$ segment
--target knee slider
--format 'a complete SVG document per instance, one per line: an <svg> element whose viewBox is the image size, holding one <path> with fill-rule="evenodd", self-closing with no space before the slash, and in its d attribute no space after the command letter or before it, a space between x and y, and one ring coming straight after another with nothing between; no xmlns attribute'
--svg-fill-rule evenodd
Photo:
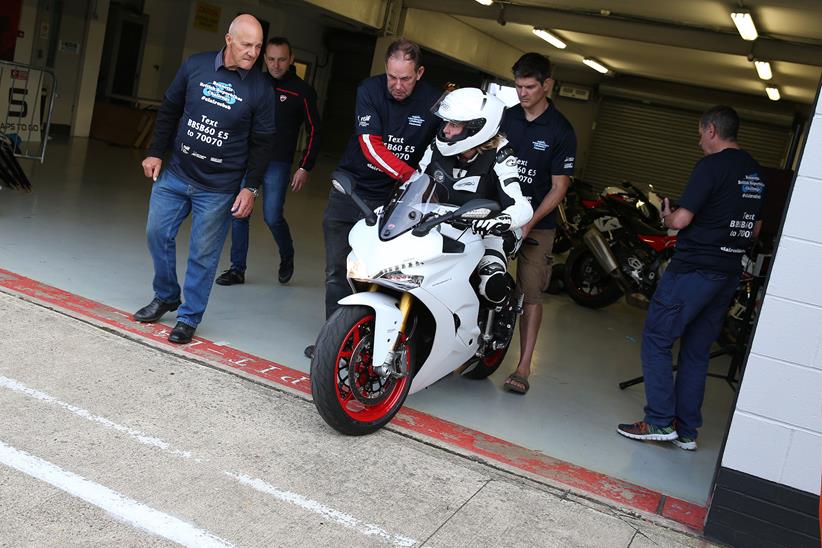
<svg viewBox="0 0 822 548"><path fill-rule="evenodd" d="M508 282L508 278L504 267L498 263L494 262L480 268L479 273L479 283L478 290L481 296L495 304L503 303L511 289Z"/></svg>

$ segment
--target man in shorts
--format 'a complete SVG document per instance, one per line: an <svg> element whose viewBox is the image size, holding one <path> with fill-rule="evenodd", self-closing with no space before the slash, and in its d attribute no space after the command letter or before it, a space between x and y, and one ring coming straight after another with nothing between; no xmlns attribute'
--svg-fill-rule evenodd
<svg viewBox="0 0 822 548"><path fill-rule="evenodd" d="M542 295L550 280L552 264L552 252L556 223L556 208L564 198L573 175L576 150L576 137L572 126L548 98L554 83L549 59L539 53L525 53L512 67L519 103L507 110L502 127L519 161L520 185L525 196L530 200L534 212L532 220L522 227L523 243L518 259L517 283L524 296L524 309L520 324L520 359L516 369L505 381L504 387L513 393L524 394L530 389L528 378L531 371L531 362L542 319Z"/></svg>

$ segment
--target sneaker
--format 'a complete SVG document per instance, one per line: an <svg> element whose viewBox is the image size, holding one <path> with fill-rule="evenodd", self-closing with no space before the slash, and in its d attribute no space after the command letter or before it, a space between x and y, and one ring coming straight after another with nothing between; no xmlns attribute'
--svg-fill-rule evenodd
<svg viewBox="0 0 822 548"><path fill-rule="evenodd" d="M224 286L228 286L238 284L244 284L244 272L234 269L228 269L221 274L216 280L216 284Z"/></svg>
<svg viewBox="0 0 822 548"><path fill-rule="evenodd" d="M678 436L677 432L672 425L661 427L649 424L643 421L641 421L631 424L619 424L617 430L619 434L632 439L640 440L667 441L676 440Z"/></svg>
<svg viewBox="0 0 822 548"><path fill-rule="evenodd" d="M684 450L691 451L695 451L697 448L697 444L694 438L680 436L676 439L671 440L674 445Z"/></svg>

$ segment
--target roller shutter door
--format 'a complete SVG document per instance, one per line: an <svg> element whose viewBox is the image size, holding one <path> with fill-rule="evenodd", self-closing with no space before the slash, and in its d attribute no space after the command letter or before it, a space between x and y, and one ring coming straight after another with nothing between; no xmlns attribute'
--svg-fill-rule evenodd
<svg viewBox="0 0 822 548"><path fill-rule="evenodd" d="M641 186L652 184L662 194L673 197L680 196L694 165L704 155L698 145L698 123L701 113L697 112L609 97L602 99L592 140L591 151L582 178L593 185L596 190L628 180ZM740 124L739 144L764 166L779 167L783 165L791 134L790 128L743 120Z"/></svg>

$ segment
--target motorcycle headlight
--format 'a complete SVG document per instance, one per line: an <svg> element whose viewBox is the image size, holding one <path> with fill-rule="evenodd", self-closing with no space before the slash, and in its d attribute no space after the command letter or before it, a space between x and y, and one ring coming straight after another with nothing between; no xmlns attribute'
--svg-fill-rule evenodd
<svg viewBox="0 0 822 548"><path fill-rule="evenodd" d="M368 279L369 277L365 263L359 260L359 259L355 254L351 253L347 258L347 277L350 279Z"/></svg>
<svg viewBox="0 0 822 548"><path fill-rule="evenodd" d="M377 279L388 281L400 287L409 289L419 287L423 281L424 277L420 275L413 275L407 274L399 270L393 270L388 272L378 274Z"/></svg>

